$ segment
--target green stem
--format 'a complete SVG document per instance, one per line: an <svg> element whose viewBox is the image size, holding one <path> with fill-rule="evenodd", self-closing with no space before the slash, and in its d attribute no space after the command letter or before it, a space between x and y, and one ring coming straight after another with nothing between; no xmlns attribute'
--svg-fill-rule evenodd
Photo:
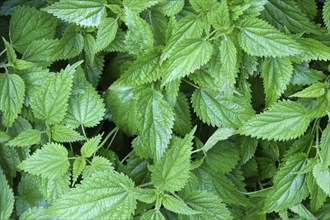
<svg viewBox="0 0 330 220"><path fill-rule="evenodd" d="M131 152L127 154L120 162L122 165L123 163L123 162L127 160L129 156L133 153L133 151L129 151Z"/></svg>
<svg viewBox="0 0 330 220"><path fill-rule="evenodd" d="M5 53L7 49L4 49L4 50L0 52L0 56L1 56Z"/></svg>
<svg viewBox="0 0 330 220"><path fill-rule="evenodd" d="M110 142L107 147L106 150L108 150L113 142L118 132L119 128L116 127L115 132L113 136L110 141Z"/></svg>
<svg viewBox="0 0 330 220"><path fill-rule="evenodd" d="M196 85L185 79L183 79L184 82L197 89L198 89L200 88Z"/></svg>
<svg viewBox="0 0 330 220"><path fill-rule="evenodd" d="M83 125L81 125L82 131L85 138L88 139L86 135L85 130Z"/></svg>
<svg viewBox="0 0 330 220"><path fill-rule="evenodd" d="M150 182L149 182L136 186L139 187L140 187L140 188L149 186L154 185Z"/></svg>

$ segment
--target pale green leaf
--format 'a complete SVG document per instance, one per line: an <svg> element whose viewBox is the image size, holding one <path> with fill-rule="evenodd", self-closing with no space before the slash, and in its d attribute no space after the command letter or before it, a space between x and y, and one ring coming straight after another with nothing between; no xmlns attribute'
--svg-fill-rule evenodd
<svg viewBox="0 0 330 220"><path fill-rule="evenodd" d="M266 201L264 209L268 212L285 210L286 209L300 203L304 199L308 196L308 191L306 181L306 174L296 174L302 169L303 169L306 163L306 155L303 153L299 153L301 154L290 155L285 159L281 166L279 170L276 174L273 180L274 184L269 193Z"/></svg>
<svg viewBox="0 0 330 220"><path fill-rule="evenodd" d="M54 50L58 46L59 42L58 40L48 39L42 39L40 40L36 40L31 43L27 48L23 56L23 60L24 59L31 62L36 63L42 66L47 66L53 62L54 60L52 55Z"/></svg>
<svg viewBox="0 0 330 220"><path fill-rule="evenodd" d="M219 128L211 135L202 148L204 152L206 152L208 151L220 141L225 140L232 136L235 132L235 130L225 127L221 127L223 128Z"/></svg>
<svg viewBox="0 0 330 220"><path fill-rule="evenodd" d="M13 139L6 143L7 146L11 146L15 147L17 146L21 147L30 146L35 144L39 142L41 138L41 134L39 130L31 129L24 131L17 136Z"/></svg>
<svg viewBox="0 0 330 220"><path fill-rule="evenodd" d="M63 70L59 73L53 76L42 85L39 90L32 99L31 103L31 107L33 111L35 117L39 119L44 121L49 124L53 124L60 123L64 119L67 109L69 97L71 91L74 73L76 68L82 62L77 62L71 66L69 65Z"/></svg>
<svg viewBox="0 0 330 220"><path fill-rule="evenodd" d="M106 11L102 0L61 0L43 9L49 13L67 22L73 22L79 25L86 26L90 26L94 27L99 25L101 21L101 18L105 15Z"/></svg>
<svg viewBox="0 0 330 220"><path fill-rule="evenodd" d="M213 219L221 219L226 220L233 219L232 215L228 209L218 196L206 191L193 191L195 192L190 192L182 194L182 198L187 205L193 209L200 212L195 214L192 218L194 219L207 220L215 218Z"/></svg>
<svg viewBox="0 0 330 220"><path fill-rule="evenodd" d="M297 205L296 205L290 208L290 210L297 214L301 217L305 219L311 220L315 220L317 219L303 204L299 204Z"/></svg>
<svg viewBox="0 0 330 220"><path fill-rule="evenodd" d="M214 27L214 28L223 32L227 30L230 26L231 22L230 14L229 13L229 9L227 1L221 1L221 3L219 5L217 13L217 16L214 17L214 22L213 20L212 24ZM197 0L196 2L198 2Z"/></svg>
<svg viewBox="0 0 330 220"><path fill-rule="evenodd" d="M55 178L53 177L44 177L42 176L38 177L38 187L42 194L49 204L51 204L57 199L61 197L65 192L69 191L70 187L69 187L71 180L71 176L68 172L65 174Z"/></svg>
<svg viewBox="0 0 330 220"><path fill-rule="evenodd" d="M8 141L12 139L12 137L8 134L5 132L0 132L0 143L8 142Z"/></svg>
<svg viewBox="0 0 330 220"><path fill-rule="evenodd" d="M160 3L155 6L155 8L168 17L173 16L181 11L184 6L185 3L184 0L172 0L170 1L166 0L162 0Z"/></svg>
<svg viewBox="0 0 330 220"><path fill-rule="evenodd" d="M169 195L165 195L163 198L163 205L166 209L171 211L175 213L189 215L193 215L199 213L199 212L192 209L183 201L178 199L174 197Z"/></svg>
<svg viewBox="0 0 330 220"><path fill-rule="evenodd" d="M58 177L66 173L68 169L70 164L68 160L68 152L66 148L62 145L54 143L44 145L41 149L39 149L32 155L22 162L18 167L29 173L36 175L40 175L44 177L48 177L53 178Z"/></svg>
<svg viewBox="0 0 330 220"><path fill-rule="evenodd" d="M310 20L313 20L316 16L318 12L318 8L317 3L316 1L302 0L298 1L296 1L296 2L302 11L302 12L306 14Z"/></svg>
<svg viewBox="0 0 330 220"><path fill-rule="evenodd" d="M104 49L114 40L117 32L118 26L117 20L116 20L112 18L106 18L102 20L98 28L96 39L95 51L94 52L96 53L103 50Z"/></svg>
<svg viewBox="0 0 330 220"><path fill-rule="evenodd" d="M323 20L328 30L328 33L330 33L330 2L328 1L327 0L324 4L323 9L323 14L322 12L323 18Z"/></svg>
<svg viewBox="0 0 330 220"><path fill-rule="evenodd" d="M144 213L142 214L144 215L142 215L140 220L166 220L162 213L161 214L160 210L156 209L152 209Z"/></svg>
<svg viewBox="0 0 330 220"><path fill-rule="evenodd" d="M139 201L141 201L145 203L154 203L156 199L157 193L158 192L154 189L146 188L135 188L134 193L136 197Z"/></svg>
<svg viewBox="0 0 330 220"><path fill-rule="evenodd" d="M130 219L136 207L136 199L133 193L134 185L133 181L126 176L115 172L102 172L92 177L85 178L81 183L57 200L49 210L49 213L53 214L59 218L66 219Z"/></svg>
<svg viewBox="0 0 330 220"><path fill-rule="evenodd" d="M82 125L85 127L93 127L100 123L105 113L105 106L103 100L100 96L95 90L94 88L90 87L85 89L82 93L71 95L69 102L68 110L64 120L64 123L69 126L76 128Z"/></svg>
<svg viewBox="0 0 330 220"><path fill-rule="evenodd" d="M83 66L87 80L92 84L95 89L99 83L100 78L103 72L104 65L105 59L104 60L104 55L100 54L96 54L93 61L91 62L85 62Z"/></svg>
<svg viewBox="0 0 330 220"><path fill-rule="evenodd" d="M16 9L11 18L10 27L10 37L15 49L21 53L24 53L31 42L35 40L48 39L52 39L55 34L55 29L57 25L57 19L50 15L45 12L43 12L31 7L21 7Z"/></svg>
<svg viewBox="0 0 330 220"><path fill-rule="evenodd" d="M56 44L56 45L52 51L52 52L51 56L53 60L57 60L70 59L77 56L82 52L84 45L84 39L81 33L75 30L75 26L71 25L73 26L69 26L66 28L62 37Z"/></svg>
<svg viewBox="0 0 330 220"><path fill-rule="evenodd" d="M307 111L302 105L296 102L288 101L281 101L274 104L267 110L262 113L257 115L249 120L244 124L240 130L242 134L269 140L287 140L299 137L305 132L309 125L310 121L308 116Z"/></svg>
<svg viewBox="0 0 330 220"><path fill-rule="evenodd" d="M101 135L97 135L85 142L81 149L80 150L82 156L87 157L87 158L92 156L98 149L101 141L102 136Z"/></svg>
<svg viewBox="0 0 330 220"><path fill-rule="evenodd" d="M318 164L314 166L313 171L313 175L316 181L316 182L321 189L328 195L326 196L330 196L330 169L328 168L323 169L322 167L322 163L318 163Z"/></svg>
<svg viewBox="0 0 330 220"><path fill-rule="evenodd" d="M161 189L171 192L178 191L184 187L188 180L190 171L190 158L192 147L192 141L195 130L194 128L191 132L182 139L174 137L172 140L170 148L167 150L161 159L156 161L155 165L150 168L152 173L151 176L151 180L153 184Z"/></svg>
<svg viewBox="0 0 330 220"><path fill-rule="evenodd" d="M142 146L148 150L148 155L154 159L158 160L157 159L161 158L167 148L171 138L173 124L174 120L173 111L171 107L163 98L162 94L158 91L151 89L146 89L140 96L138 109L139 115L139 137L144 146Z"/></svg>
<svg viewBox="0 0 330 220"><path fill-rule="evenodd" d="M187 16L186 16L179 20L175 25L170 38L167 43L163 49L163 52L161 58L161 63L163 62L170 57L171 57L180 42L184 40L193 38L197 39L201 37L203 30L203 25L202 20L197 16L192 14Z"/></svg>
<svg viewBox="0 0 330 220"><path fill-rule="evenodd" d="M74 142L79 141L84 139L85 138L76 131L71 128L61 125L56 124L52 127L51 132L51 136L55 142Z"/></svg>
<svg viewBox="0 0 330 220"><path fill-rule="evenodd" d="M266 97L266 105L268 106L274 103L281 95L286 89L289 83L293 73L293 68L291 62L289 58L265 58L264 62L263 60L263 65L261 75L263 79L263 83Z"/></svg>
<svg viewBox="0 0 330 220"><path fill-rule="evenodd" d="M2 38L3 41L5 46L7 59L8 59L9 64L13 64L12 65L16 62L17 58L16 52L15 51L12 45L7 41L6 40L5 38Z"/></svg>
<svg viewBox="0 0 330 220"><path fill-rule="evenodd" d="M73 163L73 169L72 173L73 177L73 179L75 182L81 173L82 173L86 166L86 162L85 158L79 156L79 157L76 158Z"/></svg>
<svg viewBox="0 0 330 220"><path fill-rule="evenodd" d="M256 18L248 18L241 21L240 25L239 42L244 51L251 55L256 56L265 56L280 57L298 54L301 53L300 45L291 38L273 27L266 22L260 19Z"/></svg>
<svg viewBox="0 0 330 220"><path fill-rule="evenodd" d="M86 63L91 64L89 65L94 65L95 53L96 48L95 39L93 35L91 34L86 34L84 37L84 52Z"/></svg>
<svg viewBox="0 0 330 220"><path fill-rule="evenodd" d="M0 86L1 90L0 97L0 110L1 110L3 114L2 116L7 127L11 127L14 121L17 117L20 112L23 105L25 89L25 85L24 82L20 76L15 74L1 74L0 77Z"/></svg>
<svg viewBox="0 0 330 220"><path fill-rule="evenodd" d="M14 195L13 191L9 186L6 177L3 172L2 168L0 166L0 189L1 187L0 196L0 219L2 219L6 220L10 218L12 211L13 213L14 203Z"/></svg>
<svg viewBox="0 0 330 220"><path fill-rule="evenodd" d="M153 48L153 37L151 29L148 23L137 15L133 13L130 9L125 6L125 17L126 21L125 22L128 28L128 31L125 38L125 42L127 49L130 53L139 55L143 54Z"/></svg>
<svg viewBox="0 0 330 220"><path fill-rule="evenodd" d="M324 204L327 198L327 196L325 192L320 188L316 182L315 178L313 176L312 172L308 174L307 183L310 195L310 203L311 211L314 213L321 208L323 204Z"/></svg>
<svg viewBox="0 0 330 220"><path fill-rule="evenodd" d="M323 96L325 93L325 85L323 83L317 82L306 88L290 96L291 97L309 98L315 98Z"/></svg>
<svg viewBox="0 0 330 220"><path fill-rule="evenodd" d="M145 9L150 7L162 1L163 0L146 0L142 1L138 0L123 0L123 5L128 7L133 13L137 13L137 14L145 10Z"/></svg>
<svg viewBox="0 0 330 220"><path fill-rule="evenodd" d="M49 214L46 214L46 209L43 207L34 207L26 211L21 215L20 215L19 219L22 220L46 220L44 219L51 220L55 220L55 217Z"/></svg>
<svg viewBox="0 0 330 220"><path fill-rule="evenodd" d="M192 74L191 74L187 77L194 82L196 84L203 88L208 89L214 90L218 90L219 88L213 77L211 76L210 72L212 72L213 71L208 71L203 68L202 68L198 70L197 70ZM208 65L210 65L212 61L212 58L210 62Z"/></svg>
<svg viewBox="0 0 330 220"><path fill-rule="evenodd" d="M139 85L152 82L157 80L161 77L160 72L160 68L159 64L160 54L158 50L153 50L142 56L140 57L134 61L132 63L128 68L123 74L120 79L115 82L123 85Z"/></svg>
<svg viewBox="0 0 330 220"><path fill-rule="evenodd" d="M197 89L193 94L192 99L192 103L194 110L199 118L200 118L205 122L213 126L224 127L222 126L233 128L235 129L241 126L241 125L255 114L253 109L251 105L241 98L233 97L233 100L230 100L222 95L221 93L212 90L204 89Z"/></svg>
<svg viewBox="0 0 330 220"><path fill-rule="evenodd" d="M207 41L198 39L190 39L179 42L176 46L172 52L172 56L162 65L163 84L165 84L174 80L182 78L187 75L188 75L205 64L210 60L212 53L213 47L211 43Z"/></svg>
<svg viewBox="0 0 330 220"><path fill-rule="evenodd" d="M311 33L318 34L318 31L316 27L301 10L296 1L292 0L281 1L283 0L269 0L265 6L265 10L261 12L261 17L277 28L282 31L288 29L293 32L298 33Z"/></svg>
<svg viewBox="0 0 330 220"><path fill-rule="evenodd" d="M99 156L95 156L92 160L92 161L91 165L87 165L83 172L83 176L84 178L96 175L97 174L105 171L109 171L114 170L114 168L109 160L103 157Z"/></svg>
<svg viewBox="0 0 330 220"><path fill-rule="evenodd" d="M328 121L327 127L323 130L321 140L320 149L320 155L322 159L322 168L325 169L330 166L330 124Z"/></svg>

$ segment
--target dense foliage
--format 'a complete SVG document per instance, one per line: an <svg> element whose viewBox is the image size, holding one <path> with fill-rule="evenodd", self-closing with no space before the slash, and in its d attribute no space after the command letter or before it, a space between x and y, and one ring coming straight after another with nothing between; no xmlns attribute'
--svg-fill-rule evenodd
<svg viewBox="0 0 330 220"><path fill-rule="evenodd" d="M0 219L232 219L330 219L330 1L298 0L32 0L5 0L0 7L0 92Z"/></svg>

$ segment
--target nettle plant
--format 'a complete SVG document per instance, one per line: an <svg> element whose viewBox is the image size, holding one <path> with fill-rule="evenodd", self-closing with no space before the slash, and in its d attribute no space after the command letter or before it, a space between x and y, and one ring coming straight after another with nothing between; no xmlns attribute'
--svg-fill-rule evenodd
<svg viewBox="0 0 330 220"><path fill-rule="evenodd" d="M300 218L310 219L330 219L330 66L330 1L294 0L81 0L40 1L8 0L3 2L0 11L0 32L2 36L0 59L0 219L256 219Z"/></svg>

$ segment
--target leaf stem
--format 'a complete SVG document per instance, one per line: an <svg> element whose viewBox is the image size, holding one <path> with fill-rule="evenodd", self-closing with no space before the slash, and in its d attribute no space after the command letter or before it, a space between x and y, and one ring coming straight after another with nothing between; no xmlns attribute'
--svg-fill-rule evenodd
<svg viewBox="0 0 330 220"><path fill-rule="evenodd" d="M150 182L146 182L148 183L141 184L135 187L140 187L140 188L149 186L154 185Z"/></svg>
<svg viewBox="0 0 330 220"><path fill-rule="evenodd" d="M185 79L183 79L184 82L193 87L197 89L198 89L200 88L196 85Z"/></svg>
<svg viewBox="0 0 330 220"><path fill-rule="evenodd" d="M7 50L8 49L4 49L4 50L0 52L0 56L2 56Z"/></svg>
<svg viewBox="0 0 330 220"><path fill-rule="evenodd" d="M106 149L108 150L113 142L118 132L119 128L117 127L113 130L115 130L115 132L113 136L110 141L110 142L107 147Z"/></svg>
<svg viewBox="0 0 330 220"><path fill-rule="evenodd" d="M82 131L85 138L88 139L86 135L85 130L83 125L81 125Z"/></svg>
<svg viewBox="0 0 330 220"><path fill-rule="evenodd" d="M124 161L128 159L128 158L133 152L134 151L130 151L120 162L122 165Z"/></svg>

